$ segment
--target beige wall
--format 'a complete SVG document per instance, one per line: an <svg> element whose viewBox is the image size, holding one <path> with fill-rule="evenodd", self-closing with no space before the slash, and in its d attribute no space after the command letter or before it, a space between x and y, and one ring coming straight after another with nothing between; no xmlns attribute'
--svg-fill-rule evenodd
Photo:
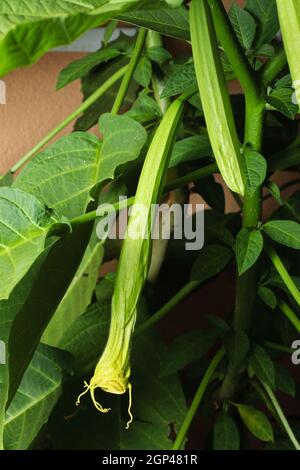
<svg viewBox="0 0 300 470"><path fill-rule="evenodd" d="M59 71L71 61L84 55L79 53L64 53L52 52L45 55L38 63L26 68L21 68L11 73L4 78L6 85L6 105L0 105L0 136L1 148L0 173L7 171L12 164L17 161L65 117L81 102L80 83L76 82L59 91L55 91L56 82ZM71 124L63 133L68 133L72 128Z"/></svg>

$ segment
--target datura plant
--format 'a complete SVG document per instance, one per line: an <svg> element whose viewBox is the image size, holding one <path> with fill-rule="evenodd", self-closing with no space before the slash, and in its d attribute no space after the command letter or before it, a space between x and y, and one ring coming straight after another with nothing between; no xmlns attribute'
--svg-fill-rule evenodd
<svg viewBox="0 0 300 470"><path fill-rule="evenodd" d="M1 163L0 193L0 450L40 449L149 450L300 450L299 370L300 358L300 183L299 92L300 88L299 31L300 5L298 0L248 0L244 2L225 2L213 0L125 0L35 1L0 0L0 93L5 90L6 74L18 68L18 80L22 80L24 66L39 67L38 59L53 48L71 42L90 29L99 35L99 49L74 60L61 71L57 80L58 100L63 101L65 88L77 83L82 88L82 102L24 155L14 155L14 145L7 145L3 116L3 151L11 156L10 168ZM13 74L6 90L7 108L15 79ZM40 99L41 119L48 119ZM73 133L65 131L73 122ZM18 125L15 140L20 140Z"/></svg>

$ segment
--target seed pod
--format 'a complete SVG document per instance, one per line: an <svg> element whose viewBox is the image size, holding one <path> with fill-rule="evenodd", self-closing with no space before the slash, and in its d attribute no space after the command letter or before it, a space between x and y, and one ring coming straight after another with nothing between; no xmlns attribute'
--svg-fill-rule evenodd
<svg viewBox="0 0 300 470"><path fill-rule="evenodd" d="M229 188L240 195L244 195L245 190L245 186L242 169L242 158L230 100L224 73L219 54L216 35L209 7L206 0L192 0L190 8L190 21L191 37L193 53L196 75L208 132L213 150L220 172Z"/></svg>
<svg viewBox="0 0 300 470"><path fill-rule="evenodd" d="M277 6L282 36L288 61L296 94L298 104L300 107L300 63L299 59L300 43L300 4L299 0L277 0Z"/></svg>
<svg viewBox="0 0 300 470"><path fill-rule="evenodd" d="M155 134L147 154L140 177L134 203L128 224L126 235L122 248L117 270L114 293L112 300L111 321L109 336L105 349L97 365L93 376L89 384L85 383L86 389L82 395L89 390L96 408L100 411L105 413L110 410L102 407L96 400L94 393L96 388L100 388L107 392L115 394L123 394L129 389L129 410L130 420L127 424L127 428L132 420L131 410L130 357L131 340L136 320L137 304L148 274L151 258L151 233L155 214L152 208L152 204L156 204L161 194L177 128L181 119L185 97L183 96L173 102L164 116Z"/></svg>

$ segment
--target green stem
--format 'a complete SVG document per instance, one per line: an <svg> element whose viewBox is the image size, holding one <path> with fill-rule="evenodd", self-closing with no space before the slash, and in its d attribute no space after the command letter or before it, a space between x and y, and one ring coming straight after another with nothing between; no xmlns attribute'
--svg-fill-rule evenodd
<svg viewBox="0 0 300 470"><path fill-rule="evenodd" d="M292 278L285 267L282 261L274 249L269 245L265 245L265 249L271 261L281 278L290 293L298 305L300 307L300 292L297 287Z"/></svg>
<svg viewBox="0 0 300 470"><path fill-rule="evenodd" d="M294 349L280 344L269 341L264 341L264 346L272 350L284 353L291 354L294 352Z"/></svg>
<svg viewBox="0 0 300 470"><path fill-rule="evenodd" d="M213 0L207 0L211 10L217 35L222 45L234 71L246 95L253 100L259 101L260 97L260 93L259 86L256 80L255 74L237 38L222 2Z"/></svg>
<svg viewBox="0 0 300 470"><path fill-rule="evenodd" d="M279 419L289 438L296 450L300 450L300 445L289 424L286 418L276 397L274 393L268 385L262 381L261 382L261 383L265 390L277 414Z"/></svg>
<svg viewBox="0 0 300 470"><path fill-rule="evenodd" d="M213 163L189 173L188 174L181 177L179 177L168 183L165 188L166 191L171 191L180 187L184 187L186 184L203 179L206 177L219 172L218 167L215 163Z"/></svg>
<svg viewBox="0 0 300 470"><path fill-rule="evenodd" d="M283 45L281 45L277 50L274 56L268 61L266 63L262 68L260 72L261 74L261 79L264 85L267 86L272 83L281 71L286 67L287 63L287 59Z"/></svg>
<svg viewBox="0 0 300 470"><path fill-rule="evenodd" d="M167 193L173 190L178 188L183 187L188 183L192 181L197 181L202 179L211 174L218 172L217 164L211 164L201 168L200 168L182 177L180 177L166 184L164 188L164 192ZM135 197L133 196L125 200L115 202L110 204L111 208L105 209L105 214L107 215L115 211L118 211L131 206L134 202ZM87 223L101 216L97 210L89 212L81 216L75 218L70 221L71 225L75 225Z"/></svg>
<svg viewBox="0 0 300 470"><path fill-rule="evenodd" d="M293 311L289 306L287 303L280 299L278 302L278 306L280 309L289 320L295 328L296 329L299 334L300 332L300 320L299 318Z"/></svg>
<svg viewBox="0 0 300 470"><path fill-rule="evenodd" d="M114 114L118 114L128 91L128 89L134 73L142 52L147 34L147 30L143 28L140 28L132 55L119 89L112 108L111 113Z"/></svg>
<svg viewBox="0 0 300 470"><path fill-rule="evenodd" d="M196 413L203 397L210 382L219 364L223 357L225 352L223 346L216 354L212 360L201 382L193 400L190 408L179 431L175 441L173 445L172 450L180 450L183 445L188 431Z"/></svg>
<svg viewBox="0 0 300 470"><path fill-rule="evenodd" d="M196 281L190 281L180 290L159 310L139 327L135 332L135 336L139 335L143 333L147 330L152 327L156 324L163 318L178 304L182 301L192 292L198 287L200 283Z"/></svg>
<svg viewBox="0 0 300 470"><path fill-rule="evenodd" d="M115 73L105 82L88 98L74 111L54 129L48 134L33 148L20 160L10 169L11 173L14 173L18 170L35 154L40 150L51 140L69 124L78 117L84 112L94 103L100 98L119 80L120 80L127 70L127 66L124 66Z"/></svg>
<svg viewBox="0 0 300 470"><path fill-rule="evenodd" d="M152 77L152 85L155 99L161 110L162 114L164 114L168 108L169 104L169 98L161 98L161 94L165 85L164 80L161 80L159 76L155 72ZM147 37L147 48L156 47L163 47L163 42L160 33L155 31L149 30Z"/></svg>

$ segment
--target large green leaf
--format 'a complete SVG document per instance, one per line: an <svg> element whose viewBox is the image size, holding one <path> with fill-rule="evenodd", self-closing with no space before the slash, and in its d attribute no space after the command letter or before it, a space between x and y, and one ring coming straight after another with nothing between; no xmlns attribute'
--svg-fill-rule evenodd
<svg viewBox="0 0 300 470"><path fill-rule="evenodd" d="M132 355L132 363L133 409L134 420L129 429L125 431L125 422L127 415L128 397L120 397L99 391L99 399L111 406L112 410L108 415L101 415L92 405L89 395L82 399L82 403L73 419L67 423L63 418L65 412L74 413L74 404L82 383L78 384L78 388L72 387L71 395L67 400L68 410L63 404L59 416L55 417L54 429L50 427L50 432L56 448L105 449L110 448L114 450L149 449L165 450L171 448L170 433L170 424L177 430L184 418L186 411L185 399L177 376L173 375L163 378L159 378L160 361L162 356L165 352L165 348L154 334L148 334L134 340ZM110 312L110 303L102 303L91 307L87 313L76 320L70 328L61 342L60 346L74 355L76 368L87 370L93 366L103 350L108 333Z"/></svg>
<svg viewBox="0 0 300 470"><path fill-rule="evenodd" d="M258 25L258 29L255 42L256 47L260 47L260 46L270 42L274 37L279 30L279 24L276 5L276 0L247 0L246 6L246 10L253 15Z"/></svg>
<svg viewBox="0 0 300 470"><path fill-rule="evenodd" d="M95 27L117 14L142 2L138 0L58 0L54 1L42 0L29 0L25 1L13 0L1 0L0 19L0 76L5 74L17 67L32 64L50 49L59 45L70 43L90 28Z"/></svg>
<svg viewBox="0 0 300 470"><path fill-rule="evenodd" d="M185 138L180 140L175 143L171 157L169 166L173 167L181 163L195 160L212 155L212 151L209 138L207 134L202 134Z"/></svg>
<svg viewBox="0 0 300 470"><path fill-rule="evenodd" d="M43 335L42 340L45 343L54 346L58 346L61 339L65 332L76 318L83 314L91 303L99 274L99 268L103 260L104 250L103 246L105 238L100 240L97 236L97 229L99 218L94 223L94 229L83 257L80 265L69 287ZM104 204L116 201L118 197L126 195L126 189L123 184L116 181L111 184L99 198L99 204Z"/></svg>
<svg viewBox="0 0 300 470"><path fill-rule="evenodd" d="M96 66L106 62L120 55L120 51L116 49L112 48L105 48L107 49L102 49L94 53L88 55L78 60L72 62L65 68L60 72L58 79L57 85L57 89L60 89L78 79L83 77L88 74L88 72Z"/></svg>
<svg viewBox="0 0 300 470"><path fill-rule="evenodd" d="M167 79L163 90L160 97L164 98L171 97L182 93L190 88L198 86L197 85L195 70L193 62L187 64L174 66L174 69Z"/></svg>
<svg viewBox="0 0 300 470"><path fill-rule="evenodd" d="M256 32L256 23L251 14L250 14L244 9L240 7L234 3L231 8L229 12L229 17L239 40L244 49L249 50L253 42Z"/></svg>
<svg viewBox="0 0 300 470"><path fill-rule="evenodd" d="M61 393L63 375L59 353L60 352L40 344L21 382L15 397L7 410L5 418L4 439L4 446L6 450L24 450L28 448L39 432L41 428L47 421L49 416Z"/></svg>
<svg viewBox="0 0 300 470"><path fill-rule="evenodd" d="M300 249L300 224L296 222L289 220L274 220L267 223L263 225L263 229L266 234L276 242L298 250Z"/></svg>
<svg viewBox="0 0 300 470"><path fill-rule="evenodd" d="M3 417L4 409L14 396L24 373L30 362L41 337L46 327L65 294L78 268L91 235L92 226L88 223L74 228L73 233L51 245L38 259L28 273L16 287L8 300L0 301L0 336L6 342L8 363L0 368L0 448L3 429Z"/></svg>
<svg viewBox="0 0 300 470"><path fill-rule="evenodd" d="M47 209L40 201L33 196L17 189L7 188L0 188L0 275L1 279L0 294L0 300L8 298L13 289L23 277L44 249L46 239L50 232L52 230L61 223L59 218L52 211Z"/></svg>
<svg viewBox="0 0 300 470"><path fill-rule="evenodd" d="M84 214L91 199L91 192L95 185L113 177L116 169L121 165L138 157L147 137L146 131L140 124L128 117L105 114L101 117L99 124L103 135L103 144L95 136L85 133L74 133L61 139L37 156L28 164L15 181L14 186L32 194L58 213L66 216L70 219Z"/></svg>
<svg viewBox="0 0 300 470"><path fill-rule="evenodd" d="M141 10L136 10L117 16L120 20L150 29L162 33L162 34L188 40L190 37L189 26L188 11L184 6L179 8L165 8Z"/></svg>

